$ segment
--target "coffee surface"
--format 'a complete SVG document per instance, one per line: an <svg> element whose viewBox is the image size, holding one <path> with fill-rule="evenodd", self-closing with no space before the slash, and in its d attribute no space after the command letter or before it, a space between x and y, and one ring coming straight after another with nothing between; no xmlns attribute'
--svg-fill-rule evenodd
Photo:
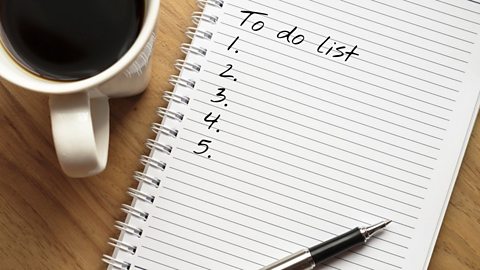
<svg viewBox="0 0 480 270"><path fill-rule="evenodd" d="M18 63L30 71L42 77L57 80L79 80L93 76L103 71L112 65L126 53L136 39L141 27L144 14L144 0L0 0L0 23L2 30L2 42Z"/></svg>

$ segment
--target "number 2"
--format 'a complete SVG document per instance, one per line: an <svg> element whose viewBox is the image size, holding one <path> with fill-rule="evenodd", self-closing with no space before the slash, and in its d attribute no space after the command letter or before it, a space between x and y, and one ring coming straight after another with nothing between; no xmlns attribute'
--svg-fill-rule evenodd
<svg viewBox="0 0 480 270"><path fill-rule="evenodd" d="M233 69L233 65L229 64L225 65L227 66L227 70L226 70L219 74L220 77L225 78L233 78L234 81L236 81L236 80L233 75L226 74Z"/></svg>

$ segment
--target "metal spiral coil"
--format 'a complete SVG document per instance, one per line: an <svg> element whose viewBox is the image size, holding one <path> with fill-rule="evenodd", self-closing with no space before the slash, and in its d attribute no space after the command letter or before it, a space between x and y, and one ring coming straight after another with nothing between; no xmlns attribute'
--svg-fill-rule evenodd
<svg viewBox="0 0 480 270"><path fill-rule="evenodd" d="M147 194L144 192L132 188L128 188L127 194L137 199L153 204L155 199L155 196Z"/></svg>
<svg viewBox="0 0 480 270"><path fill-rule="evenodd" d="M148 185L154 188L160 188L161 183L161 179L143 172L138 171L134 173L133 178L140 183ZM212 40L214 34L210 31L201 29L198 27L188 27L185 33L188 38L193 39L201 39L207 41ZM144 222L149 218L149 213L138 208L123 203L120 209L131 217L129 218L137 218ZM108 244L123 252L134 256L137 250L137 246L125 242L125 239L121 240L110 238ZM121 221L116 221L114 227L126 234L141 238L143 234L143 229L126 223ZM173 146L152 139L148 139L145 144L148 149L160 152L165 155L170 155L173 150ZM108 255L103 255L102 261L109 265L114 269L129 270L134 266L129 262L118 259ZM167 163L150 156L144 155L140 157L140 161L144 166L163 171L167 168ZM195 56L206 57L208 50L200 46L185 43L180 46L180 50L186 55L191 54ZM188 105L191 100L188 96L170 91L165 91L162 98L168 102L173 102L183 105ZM192 17L193 23L198 26L201 21L210 24L216 24L219 19L216 15L209 14L205 12L193 12ZM129 188L127 193L141 203L153 204L155 200L155 196L133 188ZM175 68L181 71L185 71L199 73L202 69L201 65L192 61L180 60L175 61ZM179 122L183 121L185 116L183 113L165 108L157 108L156 113L158 116ZM158 123L154 123L151 128L155 133L164 135L172 138L176 138L179 132L177 129ZM173 85L194 90L196 83L194 80L183 78L180 76L174 75L169 78L169 83ZM197 0L197 4L202 10L208 7L217 8L221 8L225 5L223 0ZM146 50L152 50L152 47L147 47ZM152 35L152 39L156 38Z"/></svg>
<svg viewBox="0 0 480 270"><path fill-rule="evenodd" d="M185 33L187 37L193 40L195 37L198 38L209 40L211 40L214 34L209 31L207 31L201 30L196 27L188 27L186 32Z"/></svg>
<svg viewBox="0 0 480 270"><path fill-rule="evenodd" d="M144 155L142 155L140 159L140 162L145 166L150 166L157 169L164 170L166 167L167 166L165 162L157 160L151 157Z"/></svg>
<svg viewBox="0 0 480 270"><path fill-rule="evenodd" d="M167 155L171 153L173 149L172 146L161 143L155 140L149 139L148 139L145 144L146 147L151 150L156 150L161 152L167 154ZM135 178L136 179L138 180L139 179ZM135 177L135 175L133 176Z"/></svg>
<svg viewBox="0 0 480 270"><path fill-rule="evenodd" d="M194 89L196 83L192 80L183 78L177 75L171 75L169 79L169 83L173 85L173 86L180 85L180 86L192 89Z"/></svg>
<svg viewBox="0 0 480 270"><path fill-rule="evenodd" d="M102 260L102 261L111 266L114 268L119 269L126 270L130 270L130 268L131 264L127 262L116 259L108 255L105 255L104 253Z"/></svg>
<svg viewBox="0 0 480 270"><path fill-rule="evenodd" d="M204 21L212 24L216 24L219 18L218 17L214 15L210 15L203 12L193 12L192 15L192 20L195 25L199 25L200 21Z"/></svg>
<svg viewBox="0 0 480 270"><path fill-rule="evenodd" d="M137 249L137 247L123 242L113 238L110 238L108 244L114 247L116 247L131 254L132 255L134 255Z"/></svg>
<svg viewBox="0 0 480 270"><path fill-rule="evenodd" d="M158 108L157 109L157 115L158 115L163 118L165 116L171 119L176 120L180 122L183 121L185 115L179 112L175 112L165 108L161 107Z"/></svg>
<svg viewBox="0 0 480 270"><path fill-rule="evenodd" d="M114 227L121 231L123 231L129 234L134 235L138 237L141 237L143 233L143 230L130 225L120 221L116 221L116 225L115 223Z"/></svg>
<svg viewBox="0 0 480 270"><path fill-rule="evenodd" d="M185 43L184 43L182 44L181 44L180 48L183 53L187 55L189 53L205 57L207 53L207 49L197 46Z"/></svg>
<svg viewBox="0 0 480 270"><path fill-rule="evenodd" d="M168 102L174 101L175 102L183 104L188 105L190 101L190 98L186 96L180 94L174 93L170 91L165 91L163 97L164 100Z"/></svg>
<svg viewBox="0 0 480 270"><path fill-rule="evenodd" d="M201 65L195 63L191 63L184 60L180 60L180 59L176 61L175 65L174 65L176 69L180 71L183 69L184 69L195 72L200 72L201 68Z"/></svg>
<svg viewBox="0 0 480 270"><path fill-rule="evenodd" d="M197 0L197 4L200 8L204 9L207 5L210 5L215 7L222 8L224 4L224 1L222 0Z"/></svg>
<svg viewBox="0 0 480 270"><path fill-rule="evenodd" d="M132 215L145 221L148 219L149 215L148 213L137 209L131 206L126 204L122 204L121 210L126 213Z"/></svg>
<svg viewBox="0 0 480 270"><path fill-rule="evenodd" d="M178 130L170 128L158 123L154 123L152 126L152 131L158 134L159 133L175 138L178 136Z"/></svg>

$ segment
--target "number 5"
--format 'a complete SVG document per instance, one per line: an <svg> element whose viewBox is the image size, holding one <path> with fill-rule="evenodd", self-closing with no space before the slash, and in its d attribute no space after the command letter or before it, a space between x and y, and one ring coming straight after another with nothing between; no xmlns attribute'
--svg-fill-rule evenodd
<svg viewBox="0 0 480 270"><path fill-rule="evenodd" d="M208 144L212 143L212 141L204 139L202 139L198 144L198 146L203 147L203 150L201 151L194 151L192 152L198 155L204 154L205 153L209 150L209 146Z"/></svg>

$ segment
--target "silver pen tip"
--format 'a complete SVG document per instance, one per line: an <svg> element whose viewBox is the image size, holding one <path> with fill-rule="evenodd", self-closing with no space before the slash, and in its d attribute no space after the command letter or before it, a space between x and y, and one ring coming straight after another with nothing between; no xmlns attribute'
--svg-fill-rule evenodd
<svg viewBox="0 0 480 270"><path fill-rule="evenodd" d="M362 233L365 238L365 241L369 239L383 229L393 221L391 220L385 220L376 224L365 227L361 229Z"/></svg>

